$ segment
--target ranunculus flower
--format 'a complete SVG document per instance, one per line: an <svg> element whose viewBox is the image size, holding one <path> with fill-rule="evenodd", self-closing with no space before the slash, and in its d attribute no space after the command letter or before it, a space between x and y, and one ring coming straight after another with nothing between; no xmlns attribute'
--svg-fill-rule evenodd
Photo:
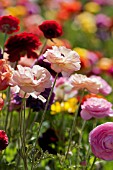
<svg viewBox="0 0 113 170"><path fill-rule="evenodd" d="M4 150L8 145L8 138L6 134L3 130L0 130L0 151Z"/></svg>
<svg viewBox="0 0 113 170"><path fill-rule="evenodd" d="M43 55L46 59L43 61L46 61L50 63L51 64L51 68L56 72L59 73L61 72L63 76L69 76L75 71L81 70L80 69L80 59L78 53L69 49L65 48L67 47L62 46L58 47L56 46L52 46L52 49L48 49Z"/></svg>
<svg viewBox="0 0 113 170"><path fill-rule="evenodd" d="M4 101L0 96L0 109L1 111L4 105Z"/></svg>
<svg viewBox="0 0 113 170"><path fill-rule="evenodd" d="M103 94L103 95L107 95L111 93L112 91L112 87L102 78L99 76L97 76L93 75L95 76L90 76L91 78L95 78L99 80L101 84L101 89L100 87L99 92Z"/></svg>
<svg viewBox="0 0 113 170"><path fill-rule="evenodd" d="M69 79L65 77L61 77L57 79L54 91L55 95L55 100L58 101L62 101L60 102L65 101L66 101L71 98L75 97L78 91L77 90L73 90L73 89L68 80Z"/></svg>
<svg viewBox="0 0 113 170"><path fill-rule="evenodd" d="M113 160L113 122L108 122L103 124L102 124L98 126L91 131L89 135L89 143L90 143L93 154L97 157L104 160L109 161Z"/></svg>
<svg viewBox="0 0 113 170"><path fill-rule="evenodd" d="M8 65L5 59L1 59L0 62L0 91L4 90L9 86L9 82L11 78L12 74L12 67L11 69L10 65Z"/></svg>
<svg viewBox="0 0 113 170"><path fill-rule="evenodd" d="M53 20L48 20L44 21L40 26L39 24L39 29L43 32L44 36L49 39L56 38L62 35L62 28L59 23Z"/></svg>
<svg viewBox="0 0 113 170"><path fill-rule="evenodd" d="M90 78L84 75L80 74L73 74L69 79L69 80L71 84L75 90L84 89L86 89L92 93L96 94L97 92L98 94L100 87L101 89L101 85L100 81L97 80L99 79L94 78Z"/></svg>
<svg viewBox="0 0 113 170"><path fill-rule="evenodd" d="M82 118L85 120L88 120L94 117L95 118L102 118L108 116L113 116L112 104L105 99L102 98L92 97L90 98L89 98L81 105L81 109L82 109L80 113Z"/></svg>
<svg viewBox="0 0 113 170"><path fill-rule="evenodd" d="M20 61L20 57L24 57L26 54L28 58L38 58L38 56L36 52L34 51L38 49L41 44L40 40L39 39L36 35L31 33L24 32L10 37L9 38L6 43L5 46L5 52L9 55L8 58L10 62Z"/></svg>
<svg viewBox="0 0 113 170"><path fill-rule="evenodd" d="M26 92L26 97L30 97L28 96L31 95L36 98L37 98L38 95L46 89L44 88L48 88L51 87L51 75L48 71L48 70L44 68L37 65L34 65L33 68L25 67L20 66L22 65L17 65L17 69L19 70L14 70L13 73L12 80L11 78L10 84L11 86L15 86L16 87L12 88L12 91L16 93L19 93L19 96L22 97L25 95Z"/></svg>
<svg viewBox="0 0 113 170"><path fill-rule="evenodd" d="M19 21L20 23L19 19L13 16L9 15L10 16L1 16L0 19L0 31L4 33L11 34L14 32L15 32L19 31L20 27L19 26Z"/></svg>

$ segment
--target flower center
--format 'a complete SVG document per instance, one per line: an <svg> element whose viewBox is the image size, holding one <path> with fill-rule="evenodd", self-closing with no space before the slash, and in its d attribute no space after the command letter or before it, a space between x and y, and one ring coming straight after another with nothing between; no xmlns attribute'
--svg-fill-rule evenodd
<svg viewBox="0 0 113 170"><path fill-rule="evenodd" d="M112 149L113 151L113 136L110 136L106 137L104 141L104 145L106 149Z"/></svg>
<svg viewBox="0 0 113 170"><path fill-rule="evenodd" d="M48 29L46 33L48 35L54 35L54 30L50 29Z"/></svg>

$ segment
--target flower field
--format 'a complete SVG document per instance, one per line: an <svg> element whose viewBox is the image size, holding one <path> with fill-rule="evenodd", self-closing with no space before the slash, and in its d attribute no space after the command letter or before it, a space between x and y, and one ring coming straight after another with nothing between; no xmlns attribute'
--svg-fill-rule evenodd
<svg viewBox="0 0 113 170"><path fill-rule="evenodd" d="M113 0L31 0L1 0L0 3L0 90L0 170L113 170Z"/></svg>

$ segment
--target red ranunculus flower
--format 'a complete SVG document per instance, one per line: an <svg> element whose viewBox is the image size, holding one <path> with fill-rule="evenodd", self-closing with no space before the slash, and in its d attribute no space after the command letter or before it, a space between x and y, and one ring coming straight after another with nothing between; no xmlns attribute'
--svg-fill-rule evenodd
<svg viewBox="0 0 113 170"><path fill-rule="evenodd" d="M3 130L0 130L0 151L4 150L8 145L8 138L6 134Z"/></svg>
<svg viewBox="0 0 113 170"><path fill-rule="evenodd" d="M16 32L20 29L19 25L18 25L20 21L19 20L19 19L13 16L9 15L10 16L1 16L0 19L0 31L4 33L11 34L14 32Z"/></svg>
<svg viewBox="0 0 113 170"><path fill-rule="evenodd" d="M48 20L44 21L41 25L39 25L40 30L43 32L45 37L49 39L56 38L62 35L62 28L59 23L53 20Z"/></svg>
<svg viewBox="0 0 113 170"><path fill-rule="evenodd" d="M10 37L7 41L5 45L6 50L5 51L8 55L9 53L8 59L9 57L9 61L13 62L21 60L20 59L20 57L24 57L26 54L28 58L37 58L38 56L36 52L33 51L39 48L38 47L42 44L41 43L39 39L35 34L23 32L23 33L18 34Z"/></svg>

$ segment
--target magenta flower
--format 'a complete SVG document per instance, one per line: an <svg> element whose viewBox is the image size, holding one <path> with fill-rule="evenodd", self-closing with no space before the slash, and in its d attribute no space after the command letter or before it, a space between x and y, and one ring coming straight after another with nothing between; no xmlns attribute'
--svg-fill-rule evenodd
<svg viewBox="0 0 113 170"><path fill-rule="evenodd" d="M6 134L3 130L0 130L0 151L4 150L8 145L8 138Z"/></svg>
<svg viewBox="0 0 113 170"><path fill-rule="evenodd" d="M103 95L107 95L111 93L112 92L112 88L104 79L99 76L92 76L90 77L95 78L100 81L101 85L100 90L99 88L99 92L103 94Z"/></svg>
<svg viewBox="0 0 113 170"><path fill-rule="evenodd" d="M102 118L108 116L113 116L112 104L105 99L101 98L91 97L92 98L88 98L81 106L82 109L80 113L81 117L85 120L88 120L92 118Z"/></svg>
<svg viewBox="0 0 113 170"><path fill-rule="evenodd" d="M113 160L113 122L108 122L103 124L102 124L98 126L91 131L89 135L89 142L91 146L92 151L95 156L101 159L109 161Z"/></svg>

